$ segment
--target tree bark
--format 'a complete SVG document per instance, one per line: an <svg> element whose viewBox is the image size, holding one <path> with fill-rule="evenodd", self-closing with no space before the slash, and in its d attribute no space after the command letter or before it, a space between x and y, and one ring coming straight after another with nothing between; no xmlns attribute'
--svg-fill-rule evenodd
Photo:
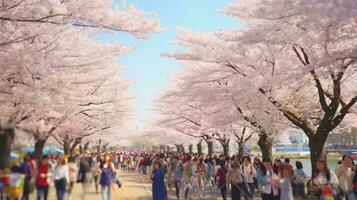
<svg viewBox="0 0 357 200"><path fill-rule="evenodd" d="M183 144L180 145L181 148L181 152L183 153L187 152L185 150L185 148Z"/></svg>
<svg viewBox="0 0 357 200"><path fill-rule="evenodd" d="M229 157L229 149L230 139L228 139L224 136L223 138L216 138L222 146L223 150L223 154L225 157Z"/></svg>
<svg viewBox="0 0 357 200"><path fill-rule="evenodd" d="M245 145L241 142L237 142L238 146L238 158L241 162L242 161L244 153L244 146L242 145Z"/></svg>
<svg viewBox="0 0 357 200"><path fill-rule="evenodd" d="M14 129L12 128L6 128L8 129L4 129L0 130L0 169L2 169L8 167L10 163L11 147L15 136Z"/></svg>
<svg viewBox="0 0 357 200"><path fill-rule="evenodd" d="M98 154L99 153L101 152L101 144L102 140L100 139L98 143L97 150Z"/></svg>
<svg viewBox="0 0 357 200"><path fill-rule="evenodd" d="M83 154L83 145L81 143L79 146L79 153L82 154Z"/></svg>
<svg viewBox="0 0 357 200"><path fill-rule="evenodd" d="M200 143L197 143L197 150L198 154L202 154L202 142L198 142Z"/></svg>
<svg viewBox="0 0 357 200"><path fill-rule="evenodd" d="M211 157L213 156L213 141L211 140L207 140L209 141L206 141L208 148L208 156Z"/></svg>
<svg viewBox="0 0 357 200"><path fill-rule="evenodd" d="M259 135L259 137L258 144L260 148L262 153L262 157L265 158L270 158L268 159L272 160L272 145L273 141L272 140L267 134L263 133Z"/></svg>
<svg viewBox="0 0 357 200"><path fill-rule="evenodd" d="M223 149L223 153L225 157L229 157L230 156L229 153L229 141L228 143L222 144Z"/></svg>
<svg viewBox="0 0 357 200"><path fill-rule="evenodd" d="M68 135L67 134L64 138L63 143L64 154L66 155L70 155L70 151L71 147L70 144L71 142Z"/></svg>
<svg viewBox="0 0 357 200"><path fill-rule="evenodd" d="M108 147L109 143L105 143L103 146L102 151L105 152L106 152Z"/></svg>
<svg viewBox="0 0 357 200"><path fill-rule="evenodd" d="M35 144L34 157L39 160L43 159L42 158L43 153L43 149L48 138L49 137L41 138L37 136L36 138L35 136Z"/></svg>
<svg viewBox="0 0 357 200"><path fill-rule="evenodd" d="M193 144L189 144L189 154L192 155L193 153Z"/></svg>
<svg viewBox="0 0 357 200"><path fill-rule="evenodd" d="M81 145L82 139L81 137L79 138L74 139L71 143L70 141L71 146L70 144L70 150L69 154L71 157L74 153L76 148L80 143Z"/></svg>
<svg viewBox="0 0 357 200"><path fill-rule="evenodd" d="M90 142L86 142L84 143L83 152L86 152L89 148Z"/></svg>
<svg viewBox="0 0 357 200"><path fill-rule="evenodd" d="M175 143L176 149L178 154L181 153L181 149L182 150L180 145L176 144Z"/></svg>
<svg viewBox="0 0 357 200"><path fill-rule="evenodd" d="M324 150L324 145L326 141L328 134L324 133L319 133L321 134L316 134L310 137L309 140L310 155L312 171L311 178L316 172L316 161L321 158L325 159Z"/></svg>

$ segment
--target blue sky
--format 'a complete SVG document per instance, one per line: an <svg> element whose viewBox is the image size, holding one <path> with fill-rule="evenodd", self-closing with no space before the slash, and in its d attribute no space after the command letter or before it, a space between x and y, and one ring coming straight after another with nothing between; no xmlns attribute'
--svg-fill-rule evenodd
<svg viewBox="0 0 357 200"><path fill-rule="evenodd" d="M153 35L147 40L138 40L125 34L117 34L113 36L107 35L101 35L99 39L109 42L120 42L130 46L135 46L134 50L128 54L120 58L119 63L127 68L123 76L132 80L132 84L129 89L131 94L136 98L134 104L136 108L135 115L130 125L133 130L142 131L148 121L154 114L152 107L153 100L158 97L159 93L170 80L171 74L175 71L179 70L180 67L174 59L163 57L159 53L179 51L180 47L172 43L176 34L176 28L180 27L198 31L214 31L224 29L231 29L238 26L234 19L218 12L220 9L232 2L232 0L126 0L127 5L131 4L135 5L144 11L156 14L162 25L165 29L165 32Z"/></svg>

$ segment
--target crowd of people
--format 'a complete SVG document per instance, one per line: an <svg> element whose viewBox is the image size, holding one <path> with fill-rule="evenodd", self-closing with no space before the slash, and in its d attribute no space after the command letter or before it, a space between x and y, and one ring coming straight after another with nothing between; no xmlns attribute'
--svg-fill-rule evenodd
<svg viewBox="0 0 357 200"><path fill-rule="evenodd" d="M329 169L326 158L317 160L315 164L316 168L316 172L310 180L305 172L301 161L296 161L294 167L290 162L290 158L285 158L283 162L279 159L275 159L274 162L269 158L264 158L261 160L257 157L252 161L250 156L244 156L241 160L237 156L227 157L223 155L210 157L200 154L174 154L144 154L133 156L137 162L138 172L144 175L149 171L149 176L152 180L153 200L167 200L167 190L175 190L177 199L183 198L188 199L195 197L200 198L210 193L214 187L219 189L223 200L230 196L232 200L238 200L242 199L251 200L260 196L262 200L287 200L312 198L312 195L307 196L308 178L311 182L310 189L315 192L316 199L327 200L337 200L341 199L356 200L357 190L357 177L356 168L351 157L344 155L334 171Z"/></svg>
<svg viewBox="0 0 357 200"><path fill-rule="evenodd" d="M59 155L45 155L40 159L35 159L34 156L30 155L25 156L23 163L20 165L13 165L10 169L0 170L0 200L28 200L31 193L36 192L36 200L47 200L51 186L54 188L57 200L72 199L72 193L75 182L76 183L82 184L82 192L81 199L86 199L86 195L94 182L96 193L99 194L99 184L101 187L101 195L103 200L110 200L112 185L114 183L121 187L121 182L116 177L117 168L112 160L116 155L113 153L91 153L87 152L83 154L71 157Z"/></svg>
<svg viewBox="0 0 357 200"><path fill-rule="evenodd" d="M45 155L39 160L28 154L21 165L13 165L10 169L0 170L0 200L13 200L17 199L28 200L31 193L36 192L36 200L47 200L50 188L54 188L58 200L71 199L74 183L82 183L82 193L81 198L84 200L88 191L94 184L96 193L101 195L101 200L111 200L111 191L114 185L120 188L122 184L117 175L118 170L141 174L148 177L152 182L152 200L168 200L168 191L173 190L177 199L184 199L201 198L208 195L214 196L213 192L219 192L223 200L230 196L232 200L244 199L249 200L259 197L263 200L281 200L306 199L308 178L301 161L296 161L293 166L288 158L272 160L268 158L261 159L257 157L253 159L249 156L245 156L241 159L237 156L227 157L223 155L210 157L202 154L197 154L145 152L128 152L94 153L85 152L79 155L68 157L57 155ZM337 200L341 199L356 200L357 188L357 177L356 168L351 157L344 155L335 170L330 170L325 159L319 159L316 163L316 173L311 179L311 188L315 188L318 198L322 200Z"/></svg>

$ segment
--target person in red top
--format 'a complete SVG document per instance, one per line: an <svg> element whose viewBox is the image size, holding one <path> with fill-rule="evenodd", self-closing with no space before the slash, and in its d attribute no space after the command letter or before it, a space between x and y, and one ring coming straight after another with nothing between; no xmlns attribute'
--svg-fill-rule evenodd
<svg viewBox="0 0 357 200"><path fill-rule="evenodd" d="M288 167L289 172L292 172L293 171L293 167L290 163L290 159L289 158L285 158L285 163Z"/></svg>
<svg viewBox="0 0 357 200"><path fill-rule="evenodd" d="M47 179L47 175L49 171L48 159L48 155L44 155L39 166L36 180L37 196L37 200L41 200L42 197L46 200L48 195L49 185Z"/></svg>
<svg viewBox="0 0 357 200"><path fill-rule="evenodd" d="M280 159L275 159L273 166L273 172L277 175L281 174L280 173L280 171L281 165L282 163Z"/></svg>

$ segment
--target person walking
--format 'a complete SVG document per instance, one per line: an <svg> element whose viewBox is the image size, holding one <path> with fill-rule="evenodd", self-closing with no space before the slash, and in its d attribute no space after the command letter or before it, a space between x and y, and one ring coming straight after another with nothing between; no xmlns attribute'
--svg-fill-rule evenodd
<svg viewBox="0 0 357 200"><path fill-rule="evenodd" d="M99 185L100 177L100 167L102 163L103 161L104 163L104 157L98 155L95 160L94 164L93 165L93 174L95 189L96 194L98 194Z"/></svg>
<svg viewBox="0 0 357 200"><path fill-rule="evenodd" d="M274 173L279 176L280 176L280 172L282 163L280 159L275 159L273 164L273 168L272 168Z"/></svg>
<svg viewBox="0 0 357 200"><path fill-rule="evenodd" d="M248 195L249 199L253 199L255 191L255 185L254 181L256 178L256 174L257 176L256 170L252 164L251 163L251 158L248 156L244 156L243 159L243 165L241 166L241 170L243 175L245 184L247 188L246 190L248 193Z"/></svg>
<svg viewBox="0 0 357 200"><path fill-rule="evenodd" d="M213 164L212 159L210 159L206 158L205 161L204 161L206 165L205 164L206 170L205 168L206 174L206 181L207 185L205 186L210 186L208 185L214 186L214 180L213 182L214 178L213 180L214 167Z"/></svg>
<svg viewBox="0 0 357 200"><path fill-rule="evenodd" d="M81 199L84 200L86 199L87 189L90 188L90 173L91 169L88 152L86 152L83 156L80 161L78 175L77 182L82 184L82 192Z"/></svg>
<svg viewBox="0 0 357 200"><path fill-rule="evenodd" d="M42 198L45 200L47 200L49 189L49 185L48 181L49 175L49 171L48 156L46 155L44 155L41 160L38 171L36 179L36 180L37 200L41 200Z"/></svg>
<svg viewBox="0 0 357 200"><path fill-rule="evenodd" d="M177 199L180 199L180 193L181 181L183 177L183 173L184 169L183 164L180 159L176 156L174 156L173 159L173 169L172 167L173 173L173 180L176 192L176 195Z"/></svg>
<svg viewBox="0 0 357 200"><path fill-rule="evenodd" d="M278 175L275 174L272 168L272 161L268 158L263 158L263 163L260 167L257 173L257 177L258 187L261 193L262 199L263 200L278 200L279 198L279 179Z"/></svg>
<svg viewBox="0 0 357 200"><path fill-rule="evenodd" d="M53 176L56 190L57 198L57 200L64 200L64 197L66 189L67 184L70 182L69 173L69 168L64 157L62 156L58 157L57 166L55 167Z"/></svg>
<svg viewBox="0 0 357 200"><path fill-rule="evenodd" d="M342 159L342 164L337 167L335 171L337 178L338 176L339 182L339 187L344 196L348 199L346 200L355 200L357 199L355 193L354 194L354 189L353 180L355 173L353 170L353 162L352 158L346 155L344 155Z"/></svg>
<svg viewBox="0 0 357 200"><path fill-rule="evenodd" d="M222 159L219 163L220 167L217 172L217 176L216 174L217 180L217 185L221 193L223 200L226 200L227 198L227 179L226 179L228 172L228 168L227 170L226 164L224 160L222 162Z"/></svg>
<svg viewBox="0 0 357 200"><path fill-rule="evenodd" d="M315 162L317 171L314 176L313 178L313 182L320 190L321 195L320 196L320 200L325 200L333 198L338 199L339 195L338 193L339 181L335 173L329 169L327 163L325 159L320 159Z"/></svg>
<svg viewBox="0 0 357 200"><path fill-rule="evenodd" d="M242 192L244 196L249 194L244 194L246 191L244 190L243 177L243 176L239 167L238 163L232 163L231 166L231 168L228 173L227 178L227 184L228 182L231 186L231 196L232 200L240 200L241 198L241 194Z"/></svg>
<svg viewBox="0 0 357 200"><path fill-rule="evenodd" d="M281 173L280 184L280 200L294 200L293 195L291 183L292 181L292 173L291 169L288 164L285 163L281 165L281 170L280 175Z"/></svg>
<svg viewBox="0 0 357 200"><path fill-rule="evenodd" d="M293 180L294 178L294 190L295 196L300 197L305 197L305 184L306 174L303 168L302 162L300 161L296 161L296 168L294 171L294 175Z"/></svg>
<svg viewBox="0 0 357 200"><path fill-rule="evenodd" d="M261 160L257 157L255 157L253 162L253 166L255 169L257 173L258 169L260 169L261 165L262 165ZM260 189L258 187L257 177L255 177L254 180L254 185L256 190Z"/></svg>
<svg viewBox="0 0 357 200"><path fill-rule="evenodd" d="M24 177L24 182L22 198L20 199L25 200L29 200L29 195L31 191L31 185L30 187L32 176L32 172L31 168L29 164L29 160L27 156L25 156L24 161L21 165L20 168L20 173L22 173L23 174L25 178Z"/></svg>
<svg viewBox="0 0 357 200"><path fill-rule="evenodd" d="M104 161L101 165L99 171L101 175L100 176L100 182L101 188L102 200L110 200L111 198L111 187L113 174L115 173L115 167L113 163L112 163L109 155L106 155L104 159Z"/></svg>
<svg viewBox="0 0 357 200"><path fill-rule="evenodd" d="M69 200L71 199L71 195L73 190L74 184L76 181L78 170L77 164L75 163L75 159L74 157L70 157L68 162L69 172L69 178L70 180L68 190L68 198Z"/></svg>
<svg viewBox="0 0 357 200"><path fill-rule="evenodd" d="M191 178L193 174L192 169L192 160L191 162L192 157L190 155L186 155L185 160L184 167L185 173L184 173L185 191L185 199L190 199L191 191L192 189Z"/></svg>
<svg viewBox="0 0 357 200"><path fill-rule="evenodd" d="M154 163L154 168L150 176L150 177L152 181L152 196L153 200L167 200L167 192L164 180L165 178L165 173L162 165L160 161L158 160L157 159Z"/></svg>

